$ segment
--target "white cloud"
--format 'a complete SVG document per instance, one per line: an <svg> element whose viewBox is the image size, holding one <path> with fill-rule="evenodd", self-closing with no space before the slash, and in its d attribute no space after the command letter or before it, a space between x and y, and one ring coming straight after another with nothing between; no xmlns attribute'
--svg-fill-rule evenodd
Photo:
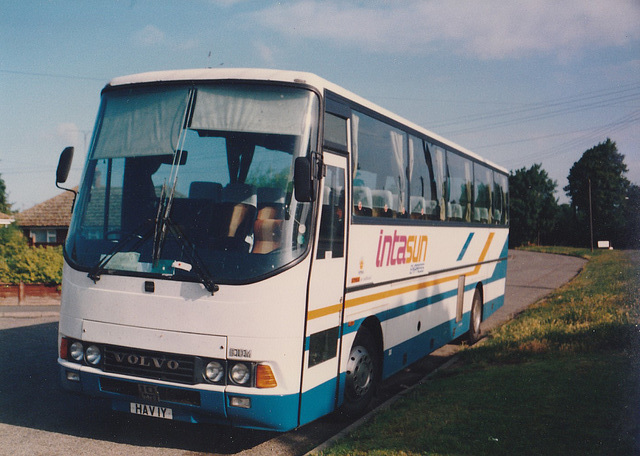
<svg viewBox="0 0 640 456"><path fill-rule="evenodd" d="M225 7L230 7L240 3L246 2L246 0L211 0L211 3L218 6Z"/></svg>
<svg viewBox="0 0 640 456"><path fill-rule="evenodd" d="M458 0L438 1L414 0L394 3L381 1L361 2L304 0L299 2L288 2L266 8L251 14L253 20L274 31L290 36L332 41L340 45L362 48L370 52L405 52L422 54L440 48L484 59L517 58L526 55L555 55L561 58L569 57L584 49L626 45L640 38L640 4L635 0L611 0L606 2L589 0L510 0Z"/></svg>
<svg viewBox="0 0 640 456"><path fill-rule="evenodd" d="M173 50L182 51L190 50L195 48L199 45L199 41L197 39L193 38L183 41L178 41L172 37L168 37L161 29L153 25L148 25L133 34L133 41L136 45L144 47L153 47L158 46L168 48Z"/></svg>
<svg viewBox="0 0 640 456"><path fill-rule="evenodd" d="M71 122L63 122L56 125L55 133L53 135L60 144L68 145L72 145L76 147L82 146L84 141L84 132L80 130L76 124Z"/></svg>
<svg viewBox="0 0 640 456"><path fill-rule="evenodd" d="M274 65L274 49L262 42L255 42L253 45L255 49L258 53L261 59L265 64L270 65Z"/></svg>
<svg viewBox="0 0 640 456"><path fill-rule="evenodd" d="M164 32L152 25L147 25L141 30L135 33L133 37L136 44L143 46L152 46L160 44L164 44L166 40Z"/></svg>

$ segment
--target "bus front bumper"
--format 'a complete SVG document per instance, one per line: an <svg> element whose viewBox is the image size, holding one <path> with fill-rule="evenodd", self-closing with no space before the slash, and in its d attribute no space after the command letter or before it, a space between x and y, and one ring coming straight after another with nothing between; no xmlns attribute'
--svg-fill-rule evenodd
<svg viewBox="0 0 640 456"><path fill-rule="evenodd" d="M221 386L216 389L185 386L141 379L101 373L60 360L60 382L65 390L90 396L108 399L113 410L121 412L193 423L206 423L228 425L247 428L275 431L288 431L298 426L298 394L282 395L249 394L225 391L225 387ZM249 388L246 393L252 393Z"/></svg>

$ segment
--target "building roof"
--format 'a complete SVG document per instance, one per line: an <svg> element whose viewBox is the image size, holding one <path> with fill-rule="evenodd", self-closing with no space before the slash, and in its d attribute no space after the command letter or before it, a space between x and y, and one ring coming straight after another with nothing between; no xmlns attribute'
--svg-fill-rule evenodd
<svg viewBox="0 0 640 456"><path fill-rule="evenodd" d="M74 197L73 193L66 191L58 195L21 212L16 215L16 220L21 227L69 227L71 216L71 209Z"/></svg>
<svg viewBox="0 0 640 456"><path fill-rule="evenodd" d="M8 225L14 222L15 220L15 218L14 217L1 212L0 213L0 225Z"/></svg>

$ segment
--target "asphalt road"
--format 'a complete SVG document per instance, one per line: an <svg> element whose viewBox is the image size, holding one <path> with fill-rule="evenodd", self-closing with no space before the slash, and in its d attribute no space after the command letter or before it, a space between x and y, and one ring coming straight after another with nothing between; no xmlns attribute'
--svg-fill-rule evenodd
<svg viewBox="0 0 640 456"><path fill-rule="evenodd" d="M105 403L64 392L58 386L56 355L57 317L49 315L41 318L0 318L0 455L161 455L246 454L256 455L271 454L303 454L335 434L349 424L329 416L294 431L280 434L150 419L111 412ZM510 252L505 305L483 324L483 332L511 318L529 305L575 276L585 262L576 258L517 251ZM457 351L453 344L442 348L385 382L377 401L381 403L415 383Z"/></svg>

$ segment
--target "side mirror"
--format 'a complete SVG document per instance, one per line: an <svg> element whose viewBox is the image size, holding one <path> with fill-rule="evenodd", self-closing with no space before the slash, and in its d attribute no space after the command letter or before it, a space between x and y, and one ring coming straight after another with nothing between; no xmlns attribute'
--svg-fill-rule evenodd
<svg viewBox="0 0 640 456"><path fill-rule="evenodd" d="M73 158L74 151L74 147L66 147L62 152L60 156L58 165L56 173L56 184L65 183L68 177L71 165Z"/></svg>
<svg viewBox="0 0 640 456"><path fill-rule="evenodd" d="M60 156L58 166L56 172L56 187L74 194L74 198L72 202L71 208L71 212L73 212L77 195L77 192L74 190L61 187L59 184L65 183L68 177L72 161L73 160L74 148L70 146L65 148L62 152Z"/></svg>
<svg viewBox="0 0 640 456"><path fill-rule="evenodd" d="M313 169L310 157L299 157L295 159L294 170L294 188L296 200L300 202L312 202L315 198L313 175Z"/></svg>

